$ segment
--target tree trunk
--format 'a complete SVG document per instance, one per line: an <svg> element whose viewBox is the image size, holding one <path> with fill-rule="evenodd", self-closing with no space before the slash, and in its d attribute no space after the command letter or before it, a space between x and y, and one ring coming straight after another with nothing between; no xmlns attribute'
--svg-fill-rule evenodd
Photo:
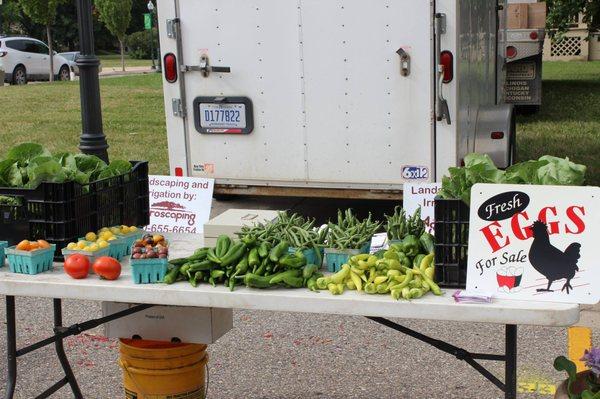
<svg viewBox="0 0 600 399"><path fill-rule="evenodd" d="M125 62L124 43L122 39L119 39L120 49L121 60L122 70L124 72L126 71Z"/></svg>
<svg viewBox="0 0 600 399"><path fill-rule="evenodd" d="M50 72L49 77L49 81L52 82L54 81L54 68L53 49L52 40L51 25L47 23L46 28L47 34L47 38L49 50L49 60L50 60L49 64Z"/></svg>

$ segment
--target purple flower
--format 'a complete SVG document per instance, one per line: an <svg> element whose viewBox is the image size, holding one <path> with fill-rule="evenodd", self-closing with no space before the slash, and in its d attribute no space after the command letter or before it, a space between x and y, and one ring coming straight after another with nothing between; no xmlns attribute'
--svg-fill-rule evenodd
<svg viewBox="0 0 600 399"><path fill-rule="evenodd" d="M592 348L590 351L586 350L582 359L580 360L585 361L586 366L589 367L596 377L596 378L600 378L600 348Z"/></svg>

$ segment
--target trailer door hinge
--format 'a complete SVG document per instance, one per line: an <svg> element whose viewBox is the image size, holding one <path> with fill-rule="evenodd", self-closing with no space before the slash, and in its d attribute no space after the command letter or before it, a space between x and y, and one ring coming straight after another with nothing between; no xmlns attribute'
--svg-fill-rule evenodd
<svg viewBox="0 0 600 399"><path fill-rule="evenodd" d="M437 26L436 27L438 31L437 33L440 34L446 34L446 26L447 28L446 19L446 14L444 13L437 13L435 16L436 20L439 21Z"/></svg>
<svg viewBox="0 0 600 399"><path fill-rule="evenodd" d="M176 19L168 19L166 22L166 28L167 36L168 38L177 39L177 31L176 26L179 22L179 18L174 18Z"/></svg>
<svg viewBox="0 0 600 399"><path fill-rule="evenodd" d="M177 117L185 118L186 114L185 110L184 110L182 102L180 98L173 98L172 101L172 107L173 115Z"/></svg>

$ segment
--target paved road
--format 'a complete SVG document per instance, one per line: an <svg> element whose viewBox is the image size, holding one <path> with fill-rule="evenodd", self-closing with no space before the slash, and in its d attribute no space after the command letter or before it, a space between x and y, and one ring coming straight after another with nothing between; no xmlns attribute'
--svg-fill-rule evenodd
<svg viewBox="0 0 600 399"><path fill-rule="evenodd" d="M268 399L291 398L333 398L482 399L503 398L502 394L466 364L413 339L380 326L364 318L325 315L281 313L243 310L234 312L234 329L210 347L210 379L209 398L255 398ZM116 342L102 337L102 330L98 329L66 340L66 348L86 398L122 398L120 370L116 364L118 353ZM519 329L519 378L523 387L540 392L520 394L519 398L551 398L542 392L564 377L551 369L554 356L566 353L566 329L523 327ZM503 349L503 326L480 324L463 325L447 322L408 321L406 326L473 351L502 353ZM250 199L214 203L213 216L228 207L284 209L291 208L323 218L340 207L353 206L363 212L373 208L380 214L395 204L386 202L367 203L361 202L285 199ZM60 377L59 366L50 347L26 356L19 361L18 398L32 398ZM17 301L20 347L50 335L51 301L19 297ZM65 323L70 324L101 315L99 303L65 301ZM489 368L502 378L503 367L488 361ZM64 388L54 397L69 398L69 390ZM6 371L5 359L0 359L0 375L4 376ZM0 353L5 353L5 343L0 339ZM596 335L600 330L600 323L593 328ZM0 389L5 389L4 377L0 381ZM0 312L0 320L4 320L4 308ZM590 318L598 314L590 311Z"/></svg>

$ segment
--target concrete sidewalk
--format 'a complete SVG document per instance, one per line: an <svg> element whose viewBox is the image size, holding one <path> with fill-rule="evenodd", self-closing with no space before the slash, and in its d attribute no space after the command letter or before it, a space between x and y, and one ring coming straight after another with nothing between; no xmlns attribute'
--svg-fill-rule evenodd
<svg viewBox="0 0 600 399"><path fill-rule="evenodd" d="M122 71L120 66L118 67L103 67L102 72L98 73L100 77L106 77L123 76L141 74L156 73L156 70L151 68L150 66L132 67L127 67L126 71Z"/></svg>
<svg viewBox="0 0 600 399"><path fill-rule="evenodd" d="M590 305L582 306L580 321L577 326L581 326L591 328L592 330L599 331L600 329L600 304L595 305Z"/></svg>

